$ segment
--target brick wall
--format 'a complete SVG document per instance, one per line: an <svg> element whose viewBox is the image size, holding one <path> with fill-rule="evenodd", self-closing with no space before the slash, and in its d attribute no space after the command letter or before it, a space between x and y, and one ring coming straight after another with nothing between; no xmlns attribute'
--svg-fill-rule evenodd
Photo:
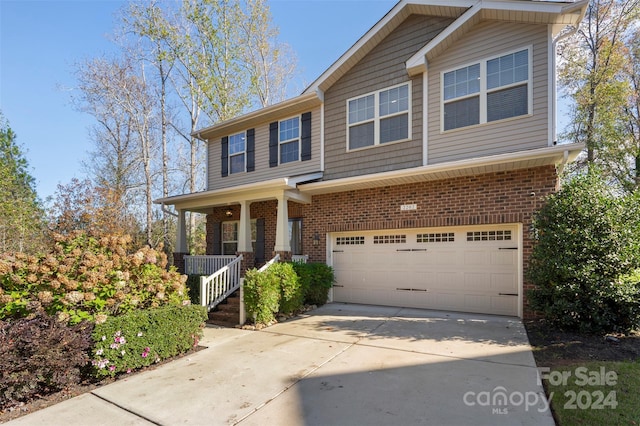
<svg viewBox="0 0 640 426"><path fill-rule="evenodd" d="M554 165L536 168L494 173L444 180L314 196L311 205L304 206L304 218L303 237L305 244L305 253L310 254L310 261L326 262L326 233L333 232L385 229L456 226L510 223L523 223L523 265L526 274L532 247L529 231L533 212L540 208L546 196L557 190L558 180ZM526 291L533 286L525 280L524 284L525 298L525 318L532 315L527 309ZM404 204L417 204L417 211L401 211L400 206ZM315 231L319 233L322 242L316 247L310 245Z"/></svg>
<svg viewBox="0 0 640 426"><path fill-rule="evenodd" d="M309 255L310 262L326 262L326 234L332 232L367 230L519 223L523 223L523 263L526 274L532 247L529 231L533 212L540 208L545 197L557 189L558 181L554 165L535 168L411 184L313 196L311 204L307 206L289 201L289 218L303 218L303 253ZM275 234L277 202L273 200L251 204L251 218L265 218L266 245L265 251L268 258L275 244ZM227 208L217 208L208 217L208 235L211 231L209 224L218 221L239 220L239 206L230 206L234 216L227 218L225 214ZM401 211L400 206L404 204L417 204L417 211ZM533 286L525 280L525 318L532 315L527 309L526 291ZM312 245L315 232L320 236L320 243L316 246Z"/></svg>

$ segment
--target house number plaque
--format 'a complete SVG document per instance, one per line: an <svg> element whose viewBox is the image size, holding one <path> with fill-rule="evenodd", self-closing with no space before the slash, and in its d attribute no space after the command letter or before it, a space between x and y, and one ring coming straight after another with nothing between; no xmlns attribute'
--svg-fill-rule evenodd
<svg viewBox="0 0 640 426"><path fill-rule="evenodd" d="M417 204L405 204L400 206L401 211L404 211L417 210Z"/></svg>

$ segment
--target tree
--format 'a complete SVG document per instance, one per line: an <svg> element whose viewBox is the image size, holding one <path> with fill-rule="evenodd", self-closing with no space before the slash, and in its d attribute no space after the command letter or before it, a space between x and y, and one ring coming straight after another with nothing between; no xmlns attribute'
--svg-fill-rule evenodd
<svg viewBox="0 0 640 426"><path fill-rule="evenodd" d="M0 112L0 252L15 251L35 253L43 248L44 213L35 189L35 179L30 175L28 163L16 141L17 137Z"/></svg>
<svg viewBox="0 0 640 426"><path fill-rule="evenodd" d="M161 120L161 140L162 152L161 156L162 196L166 198L169 194L169 129L170 125L167 96L169 80L175 61L175 57L171 52L170 41L171 28L156 0L146 3L131 3L123 18L125 32L130 32L138 36L137 40L144 45L134 51L141 52L141 60L149 62L157 69L158 89L156 95L159 105ZM164 209L161 213L164 249L170 251L172 245L169 236L169 225L170 221Z"/></svg>
<svg viewBox="0 0 640 426"><path fill-rule="evenodd" d="M626 149L630 135L628 129L624 124L623 114L633 96L633 88L628 74L630 45L632 39L629 35L640 12L640 0L592 0L584 19L575 35L562 44L562 61L559 75L562 88L574 103L569 131L564 137L574 142L585 143L587 151L586 164L590 166L597 164L602 167L608 176L620 180L620 173L616 172L629 161L629 153Z"/></svg>
<svg viewBox="0 0 640 426"><path fill-rule="evenodd" d="M263 0L186 0L178 4L153 0L149 2L130 3L124 10L119 33L122 55L113 59L94 59L80 65L78 71L80 95L76 101L78 108L96 117L98 123L92 133L96 149L88 166L95 187L114 189L114 194L122 195L125 207L144 205L140 212L149 243L157 239L158 215L150 202L157 196L167 197L171 191L194 192L205 189L205 143L194 135L198 129L235 117L253 108L283 99L287 83L293 75L295 61L291 51L277 41L278 31L271 23L268 7ZM196 215L190 215L189 241L198 234ZM161 214L166 244L170 221L163 210ZM180 145L172 138L181 139Z"/></svg>
<svg viewBox="0 0 640 426"><path fill-rule="evenodd" d="M94 116L100 125L96 132L94 141L98 148L94 153L94 163L103 167L96 176L99 187L113 189L112 194L127 198L117 204L124 206L135 206L136 194L141 193L144 206L143 212L147 242L151 244L153 216L153 204L154 170L152 169L156 152L156 138L158 127L158 114L152 86L148 83L143 64L139 67L129 58L125 57L120 59L98 59L86 62L78 67L80 97L76 100L78 107Z"/></svg>
<svg viewBox="0 0 640 426"><path fill-rule="evenodd" d="M142 234L141 230L134 216L127 212L123 197L113 188L96 186L88 179L81 180L74 178L67 185L59 184L52 201L52 205L49 211L49 226L51 231L68 236L76 231L83 231L95 236L108 234L127 235L135 238ZM145 241L135 241L137 246L144 245Z"/></svg>
<svg viewBox="0 0 640 426"><path fill-rule="evenodd" d="M242 30L241 36L244 40L244 62L250 76L251 88L257 99L259 107L263 107L286 100L288 82L295 75L296 63L296 57L289 45L278 41L279 30L271 25L269 8L264 0L247 0L243 19L239 22Z"/></svg>

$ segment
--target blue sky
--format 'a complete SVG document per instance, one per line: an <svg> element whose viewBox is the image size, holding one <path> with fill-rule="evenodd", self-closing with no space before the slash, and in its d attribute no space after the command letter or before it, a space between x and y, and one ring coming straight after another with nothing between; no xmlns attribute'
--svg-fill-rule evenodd
<svg viewBox="0 0 640 426"><path fill-rule="evenodd" d="M85 178L81 165L92 145L88 137L88 129L92 123L92 117L74 110L70 103L71 91L74 85L73 64L117 49L109 39L117 23L117 11L127 3L122 1L80 0L0 0L0 109L16 133L31 167L31 174L36 178L38 195L43 199L54 194L59 183L66 184L74 177ZM280 28L280 40L291 45L298 58L299 76L294 85L300 88L313 81L395 5L396 0L296 0L270 0L273 23Z"/></svg>

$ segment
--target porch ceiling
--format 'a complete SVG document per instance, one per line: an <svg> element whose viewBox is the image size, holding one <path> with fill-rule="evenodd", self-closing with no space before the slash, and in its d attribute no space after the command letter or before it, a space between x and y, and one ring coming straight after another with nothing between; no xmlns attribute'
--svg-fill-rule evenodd
<svg viewBox="0 0 640 426"><path fill-rule="evenodd" d="M331 180L310 183L298 185L298 189L305 194L315 195L407 184L477 175L494 172L501 172L550 165L556 165L561 166L574 160L584 148L584 144L567 144L552 147L513 153L503 154L473 159L450 162L388 172Z"/></svg>

